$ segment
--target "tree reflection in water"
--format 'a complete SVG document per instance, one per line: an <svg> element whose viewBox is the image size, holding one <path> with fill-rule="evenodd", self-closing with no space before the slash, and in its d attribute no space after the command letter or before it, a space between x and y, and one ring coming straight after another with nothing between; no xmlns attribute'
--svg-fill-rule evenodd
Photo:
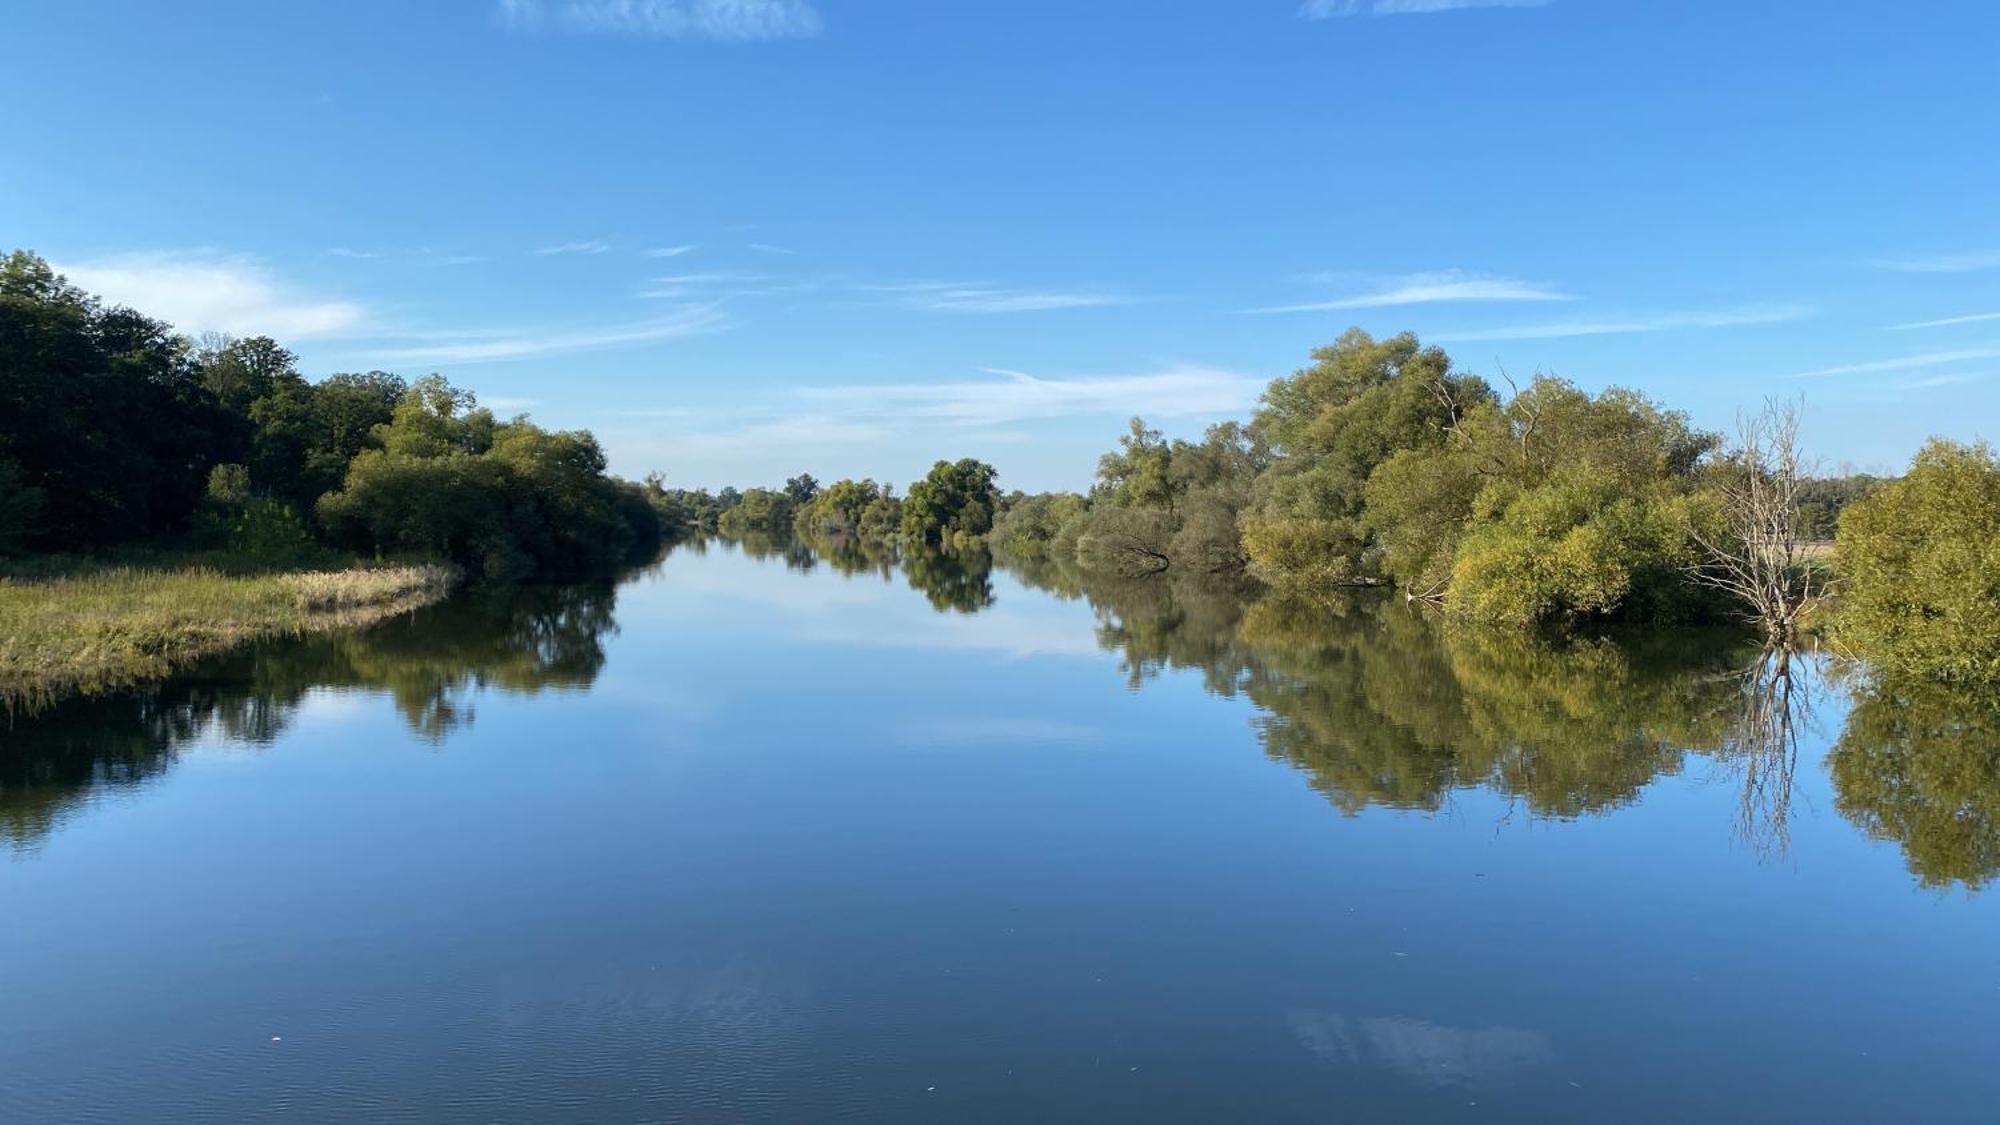
<svg viewBox="0 0 2000 1125"><path fill-rule="evenodd" d="M1570 818L1616 810L1697 754L1729 772L1741 786L1735 830L1764 856L1784 854L1802 744L1816 737L1814 702L1844 688L1853 705L1827 760L1840 814L1875 838L1896 841L1922 884L1982 888L2000 869L2000 694L1852 673L1829 679L1824 660L1781 649L1758 649L1737 633L1676 630L1548 644L1521 636L1445 628L1430 612L1381 596L1296 604L1219 583L1170 578L1102 579L1042 558L1006 563L1019 580L1062 600L1087 600L1097 615L1097 637L1134 688L1167 669L1198 672L1211 691L1255 704L1254 726L1265 754L1300 770L1313 788L1348 815L1376 806L1436 812L1459 790L1485 788L1537 817ZM520 693L589 688L603 664L603 638L614 630L612 585L552 588L486 588L363 632L268 643L208 662L166 682L110 696L71 700L34 716L13 716L0 751L0 838L28 847L92 793L140 784L170 767L180 747L206 736L259 744L277 737L312 688L385 691L413 732L436 742L472 721L478 688ZM993 559L984 549L902 550L878 543L745 537L733 549L805 572L822 564L843 577L902 578L938 611L972 615L994 604ZM675 549L700 554L708 545L692 540Z"/></svg>
<svg viewBox="0 0 2000 1125"><path fill-rule="evenodd" d="M604 662L603 638L614 629L615 589L607 584L558 587L486 587L363 631L266 642L204 662L169 680L114 694L67 699L35 714L8 717L0 763L0 837L17 847L33 846L68 812L105 791L136 786L168 770L184 747L207 738L262 745L286 730L309 691L320 689L386 692L412 731L434 743L472 722L474 697L481 688L516 694L588 689Z"/></svg>
<svg viewBox="0 0 2000 1125"><path fill-rule="evenodd" d="M1524 805L1532 815L1566 818L1612 810L1630 802L1655 778L1681 771L1690 753L1708 759L1737 782L1736 833L1763 857L1783 856L1789 848L1793 791L1803 744L1818 738L1818 707L1843 685L1853 704L1828 760L1840 812L1871 835L1899 843L1914 874L1927 885L1981 887L2000 870L2000 694L1854 673L1832 679L1826 658L1786 648L1760 648L1734 632L1679 629L1550 643L1519 635L1447 628L1433 615L1386 597L1335 598L1309 605L1248 597L1235 589L1168 578L1105 579L1041 558L1008 565L1020 580L1065 599L1086 598L1099 615L1098 637L1135 686L1164 669L1197 670L1214 693L1247 697L1261 712L1254 722L1266 754L1296 767L1334 806L1351 815L1373 806L1436 811L1456 790L1483 787Z"/></svg>
<svg viewBox="0 0 2000 1125"><path fill-rule="evenodd" d="M1829 758L1839 812L1874 838L1898 841L1912 873L1927 887L1960 885L1979 890L2000 871L2000 692L1885 676L1861 681L1854 689L1854 704Z"/></svg>

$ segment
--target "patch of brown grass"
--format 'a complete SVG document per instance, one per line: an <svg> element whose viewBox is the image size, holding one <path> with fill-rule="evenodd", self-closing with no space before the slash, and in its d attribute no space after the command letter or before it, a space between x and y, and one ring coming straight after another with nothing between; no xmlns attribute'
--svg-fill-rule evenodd
<svg viewBox="0 0 2000 1125"><path fill-rule="evenodd" d="M449 592L460 576L450 567L428 566L238 575L200 566L180 568L120 567L46 578L0 578L0 703L11 705L115 687L165 675L186 662L263 637L361 626L436 601Z"/></svg>

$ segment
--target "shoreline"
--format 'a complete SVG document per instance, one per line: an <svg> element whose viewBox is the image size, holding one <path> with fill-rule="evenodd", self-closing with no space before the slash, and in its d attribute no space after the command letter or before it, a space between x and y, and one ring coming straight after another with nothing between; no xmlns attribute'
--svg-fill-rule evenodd
<svg viewBox="0 0 2000 1125"><path fill-rule="evenodd" d="M456 567L433 564L232 574L211 566L162 564L126 566L31 578L0 577L0 712L34 711L68 696L97 694L169 676L193 662L262 639L363 627L438 602L456 589L464 577Z"/></svg>

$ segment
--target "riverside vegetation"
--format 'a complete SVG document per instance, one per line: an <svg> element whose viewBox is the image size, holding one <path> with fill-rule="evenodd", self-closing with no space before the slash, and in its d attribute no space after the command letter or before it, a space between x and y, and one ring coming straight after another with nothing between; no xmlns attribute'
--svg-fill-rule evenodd
<svg viewBox="0 0 2000 1125"><path fill-rule="evenodd" d="M15 252L0 270L0 553L103 552L137 540L224 551L236 564L285 571L304 558L445 563L477 578L563 578L649 558L671 534L792 535L960 552L982 546L1018 558L1050 558L1121 579L1161 573L1246 583L1294 603L1361 587L1392 587L1466 625L1542 632L1749 618L1779 647L1811 628L1898 673L1969 682L2000 678L2000 467L1989 447L1933 440L1900 480L1815 476L1799 455L1797 410L1775 403L1748 419L1733 444L1630 389L1587 390L1547 375L1503 392L1408 334L1378 340L1357 329L1313 353L1311 364L1271 384L1250 421L1216 423L1197 441L1167 438L1138 419L1101 462L1089 493L1002 493L995 468L973 458L943 461L902 493L873 480L792 478L781 488L694 490L614 479L592 434L543 430L523 416L504 421L435 374L411 381L380 371L304 380L292 355L269 338L186 340L133 310L102 307L29 253ZM101 650L53 642L4 675L86 679ZM240 583L247 630L299 627L275 602ZM151 569L99 580L154 588L209 579ZM208 644L167 617L140 650ZM56 600L50 587L16 595L19 616ZM24 627L45 637L75 636L51 619Z"/></svg>
<svg viewBox="0 0 2000 1125"><path fill-rule="evenodd" d="M902 499L870 479L821 486L806 474L780 488L673 493L666 501L686 526L737 535L785 533L961 548L979 542L1013 558L1052 559L1124 579L1157 574L1247 583L1292 604L1366 587L1394 588L1465 626L1564 634L1618 625L1687 625L1747 619L1780 649L1814 630L1850 652L1903 674L1973 682L2000 680L2000 466L1989 447L1932 440L1901 479L1815 475L1801 453L1797 406L1772 402L1745 418L1732 442L1626 388L1594 393L1545 375L1504 394L1407 333L1381 341L1352 329L1293 375L1273 381L1250 421L1216 423L1198 440L1168 439L1138 418L1101 461L1089 493L1001 493L993 468L975 460L942 461Z"/></svg>
<svg viewBox="0 0 2000 1125"><path fill-rule="evenodd" d="M173 663L250 637L362 622L443 596L459 573L487 579L569 579L657 554L665 525L647 487L607 476L603 451L590 433L546 431L523 416L504 421L435 374L411 381L377 370L306 381L291 353L269 338L191 340L134 310L106 306L67 282L34 254L18 251L0 260L0 559L0 685L10 697L68 690L158 674Z"/></svg>

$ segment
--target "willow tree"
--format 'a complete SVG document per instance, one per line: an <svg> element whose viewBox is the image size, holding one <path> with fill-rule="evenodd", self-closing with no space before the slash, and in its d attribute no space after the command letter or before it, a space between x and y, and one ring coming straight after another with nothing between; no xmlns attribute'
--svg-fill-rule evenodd
<svg viewBox="0 0 2000 1125"><path fill-rule="evenodd" d="M1908 473L1846 509L1840 520L1834 569L1845 579L1837 631L1848 644L1873 661L1896 672L1961 681L2000 681L2000 465L1990 447L1933 439L1916 456Z"/></svg>

